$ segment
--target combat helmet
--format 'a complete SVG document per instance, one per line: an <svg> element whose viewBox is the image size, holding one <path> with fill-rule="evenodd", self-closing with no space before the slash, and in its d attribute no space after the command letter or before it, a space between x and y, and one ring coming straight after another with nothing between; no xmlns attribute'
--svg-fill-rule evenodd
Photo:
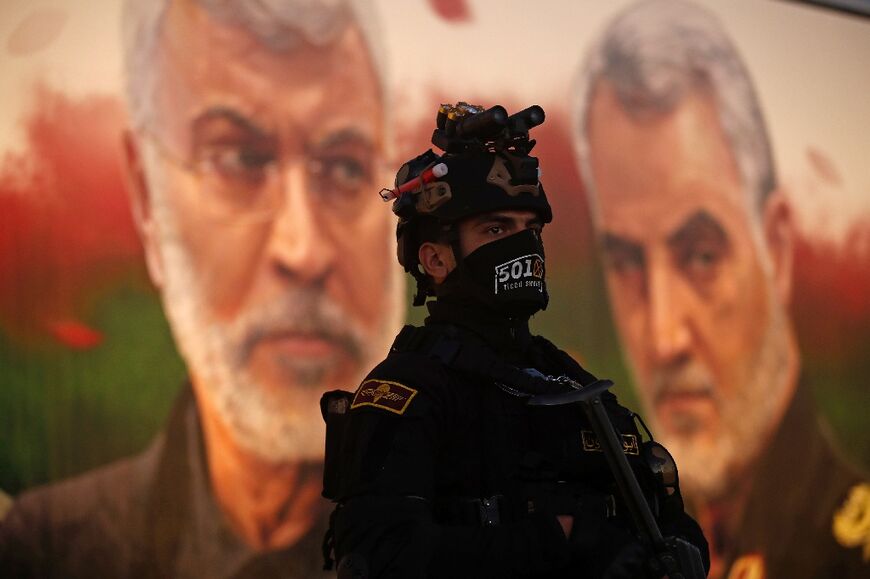
<svg viewBox="0 0 870 579"><path fill-rule="evenodd" d="M398 261L417 281L417 290L413 303L420 306L434 291L431 281L419 266L418 251L421 244L436 235L450 242L459 261L457 221L486 212L505 209L530 210L536 212L544 224L552 221L552 211L540 181L540 169L538 159L529 155L536 141L529 138L529 130L543 122L545 117L543 109L537 104L509 116L503 106L497 105L488 109L463 102L454 105L444 104L439 107L431 143L443 152L440 156L431 149L403 164L396 175L395 188L381 190L381 197L386 201L393 201L392 209L399 219L396 232Z"/></svg>

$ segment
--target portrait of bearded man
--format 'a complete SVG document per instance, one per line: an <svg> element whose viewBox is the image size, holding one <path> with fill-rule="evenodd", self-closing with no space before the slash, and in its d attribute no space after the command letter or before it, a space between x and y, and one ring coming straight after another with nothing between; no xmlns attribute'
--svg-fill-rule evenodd
<svg viewBox="0 0 870 579"><path fill-rule="evenodd" d="M862 488L862 475L841 459L801 377L799 349L788 309L792 295L795 224L791 200L778 179L763 111L745 63L720 23L709 11L693 3L672 0L633 3L614 17L589 52L573 93L575 148L592 212L616 327L639 395L655 433L676 457L686 498L709 540L712 559L711 577L815 577L836 571L850 577L863 576L867 568L860 551L832 530L851 493Z"/></svg>
<svg viewBox="0 0 870 579"><path fill-rule="evenodd" d="M324 427L318 404L322 392L354 384L387 347L404 314L402 273L392 262L392 223L377 195L388 146L383 56L376 42L376 18L369 4L326 1L237 3L214 0L127 1L122 15L129 127L124 140L132 212L143 243L149 275L157 289L189 377L164 429L143 454L19 496L0 527L0 567L17 571L16 576L290 576L309 577L321 573L320 545L325 527L321 486Z"/></svg>

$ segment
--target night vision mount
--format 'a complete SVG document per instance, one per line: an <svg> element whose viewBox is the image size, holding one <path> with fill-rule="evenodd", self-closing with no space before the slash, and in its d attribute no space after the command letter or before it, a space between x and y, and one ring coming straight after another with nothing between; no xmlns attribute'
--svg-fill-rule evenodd
<svg viewBox="0 0 870 579"><path fill-rule="evenodd" d="M402 197L407 193L418 193L435 181L443 180L452 171L449 159L482 160L488 171L493 161L492 155L500 156L510 166L503 177L508 180L507 187L523 186L537 190L540 174L538 160L528 155L537 142L529 137L529 130L545 122L545 111L537 104L509 116L503 106L496 105L488 109L460 101L456 105L440 104L436 118L436 128L432 135L431 142L445 153L442 157L430 150L405 164L398 172L394 189L382 189L379 193L384 201L398 200L392 210L401 217L411 217L420 210L415 201ZM455 175L446 179L454 182ZM509 195L515 195L517 191L510 191Z"/></svg>
<svg viewBox="0 0 870 579"><path fill-rule="evenodd" d="M543 123L545 119L544 109L537 105L533 105L521 111L509 116L504 106L496 105L488 109L460 101L457 105L441 104L436 117L436 128L432 136L431 143L446 153L457 154L479 152L507 152L523 156L528 155L535 144L535 140L529 138L529 130Z"/></svg>

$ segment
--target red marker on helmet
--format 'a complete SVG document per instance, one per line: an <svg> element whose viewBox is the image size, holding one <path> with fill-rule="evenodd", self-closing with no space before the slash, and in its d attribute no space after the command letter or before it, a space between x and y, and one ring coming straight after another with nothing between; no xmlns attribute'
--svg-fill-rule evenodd
<svg viewBox="0 0 870 579"><path fill-rule="evenodd" d="M395 189L383 189L378 193L385 202L398 198L405 193L420 188L429 183L444 176L448 173L448 166L444 163L438 163L422 172L418 177L412 179Z"/></svg>

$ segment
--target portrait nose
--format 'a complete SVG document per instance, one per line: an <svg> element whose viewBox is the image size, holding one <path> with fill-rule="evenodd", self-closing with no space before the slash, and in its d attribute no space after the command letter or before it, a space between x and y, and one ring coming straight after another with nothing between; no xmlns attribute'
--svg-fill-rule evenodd
<svg viewBox="0 0 870 579"><path fill-rule="evenodd" d="M679 361L687 355L691 342L691 333L686 313L685 295L680 291L679 282L663 263L651 267L648 282L649 329L651 348L658 363L665 364Z"/></svg>
<svg viewBox="0 0 870 579"><path fill-rule="evenodd" d="M307 283L323 279L332 267L335 249L327 233L321 226L321 210L311 195L306 182L306 172L303 162L293 162L286 168L282 176L284 200L275 217L271 242L271 252L275 268L283 275L288 275Z"/></svg>

